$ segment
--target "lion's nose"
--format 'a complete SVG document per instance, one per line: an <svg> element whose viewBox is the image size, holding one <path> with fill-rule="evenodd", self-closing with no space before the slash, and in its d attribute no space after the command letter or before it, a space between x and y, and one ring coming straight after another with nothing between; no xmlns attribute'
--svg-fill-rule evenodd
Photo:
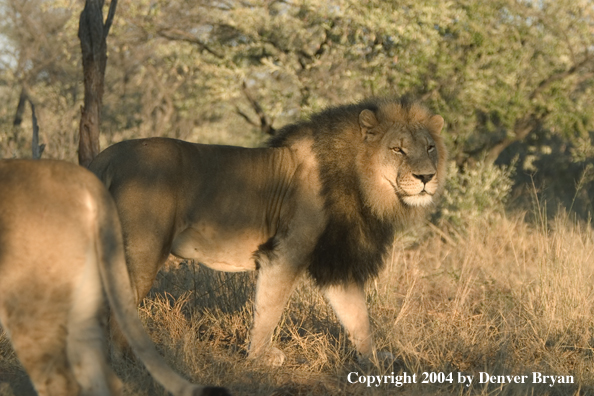
<svg viewBox="0 0 594 396"><path fill-rule="evenodd" d="M427 184L435 175L435 173L430 173L432 174L424 174L416 175L418 174L413 174L414 177L420 180L425 184Z"/></svg>

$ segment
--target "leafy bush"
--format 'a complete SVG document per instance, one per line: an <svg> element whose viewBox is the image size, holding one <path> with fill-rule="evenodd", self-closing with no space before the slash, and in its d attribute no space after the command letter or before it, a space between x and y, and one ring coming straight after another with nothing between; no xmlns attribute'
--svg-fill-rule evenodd
<svg viewBox="0 0 594 396"><path fill-rule="evenodd" d="M448 167L448 177L442 202L442 206L437 218L441 222L448 222L459 230L466 228L470 223L480 218L488 217L496 213L501 213L513 185L513 175L515 171L515 162L508 166L498 166L483 162L479 162L464 166L460 171L453 161Z"/></svg>

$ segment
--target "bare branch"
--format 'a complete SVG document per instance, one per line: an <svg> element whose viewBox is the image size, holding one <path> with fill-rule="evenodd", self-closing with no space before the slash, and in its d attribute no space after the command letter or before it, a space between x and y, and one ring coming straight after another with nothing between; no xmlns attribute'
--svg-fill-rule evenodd
<svg viewBox="0 0 594 396"><path fill-rule="evenodd" d="M245 81L242 84L242 90L244 94L250 103L253 109L259 118L260 122L259 126L262 132L269 135L274 135L276 131L272 126L274 120L269 118L265 113L262 108L259 104L251 95L248 91ZM255 125L259 125L251 121L245 114L239 113L242 116L247 119L250 124Z"/></svg>
<svg viewBox="0 0 594 396"><path fill-rule="evenodd" d="M26 91L25 87L23 87L20 94L18 103L13 122L13 127L17 127L21 125L23 119L23 115L25 108L26 103L28 99L27 91Z"/></svg>
<svg viewBox="0 0 594 396"><path fill-rule="evenodd" d="M105 22L104 27L104 39L106 39L108 35L110 28L111 28L117 4L117 0L111 0L110 7L109 5L108 15Z"/></svg>
<svg viewBox="0 0 594 396"><path fill-rule="evenodd" d="M173 28L162 28L157 30L157 34L158 34L162 37L172 41L184 41L196 45L219 59L223 59L224 55L217 52L193 35L182 30Z"/></svg>
<svg viewBox="0 0 594 396"><path fill-rule="evenodd" d="M251 120L251 118L238 107L236 105L235 111L236 109L236 113L246 120L250 125L257 127L259 127L259 124Z"/></svg>
<svg viewBox="0 0 594 396"><path fill-rule="evenodd" d="M492 147L489 150L485 158L485 163L494 163L502 152L513 143L524 140L531 132L540 126L541 121L541 117L531 115L517 122L514 128L514 136L507 136Z"/></svg>
<svg viewBox="0 0 594 396"><path fill-rule="evenodd" d="M552 74L545 79L541 81L536 89L532 93L530 96L530 100L534 99L554 82L562 80L576 73L589 64L592 63L592 58L586 54L585 58L580 62L574 65L566 71L559 72Z"/></svg>
<svg viewBox="0 0 594 396"><path fill-rule="evenodd" d="M32 142L32 159L40 159L46 145L44 144L39 145L39 129L34 105L32 101L28 99L31 107L32 115L32 125L33 129Z"/></svg>

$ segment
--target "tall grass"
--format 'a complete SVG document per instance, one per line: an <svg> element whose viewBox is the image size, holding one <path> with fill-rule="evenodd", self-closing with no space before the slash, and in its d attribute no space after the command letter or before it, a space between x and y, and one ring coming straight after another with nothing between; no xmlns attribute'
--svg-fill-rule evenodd
<svg viewBox="0 0 594 396"><path fill-rule="evenodd" d="M186 262L171 264L161 272L156 286L141 307L140 312L148 330L171 365L195 382L226 385L237 395L381 395L385 394L432 395L468 394L477 395L561 395L594 394L594 264L594 236L590 224L581 224L562 213L550 221L536 208L538 221L529 225L522 216L490 216L470 222L463 234L448 235L445 230L428 230L412 248L403 237L397 241L385 270L379 279L368 286L368 301L378 348L392 352L396 360L380 367L359 366L346 335L330 308L308 279L304 279L292 297L276 335L276 344L287 353L287 363L281 368L262 367L245 359L247 331L251 323L255 274L223 274ZM126 395L164 394L139 364L116 359L113 364L126 383ZM389 383L376 387L347 381L350 372L366 375L416 374L417 384L405 384L400 389ZM9 382L19 369L5 338L0 340L0 381ZM495 375L527 375L526 384L478 384L480 371ZM574 376L574 384L532 384L532 372L548 375ZM422 384L423 372L452 373L453 383ZM475 376L471 387L456 383L459 374ZM0 384L0 393L9 386Z"/></svg>

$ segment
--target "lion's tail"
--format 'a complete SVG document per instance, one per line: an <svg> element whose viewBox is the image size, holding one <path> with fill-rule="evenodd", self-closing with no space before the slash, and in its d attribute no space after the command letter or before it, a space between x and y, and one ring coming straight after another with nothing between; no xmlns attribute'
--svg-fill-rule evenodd
<svg viewBox="0 0 594 396"><path fill-rule="evenodd" d="M121 227L114 202L103 187L100 194L101 201L98 209L111 207L112 210L98 210L97 214L99 222L97 251L99 270L110 306L124 334L135 353L145 365L153 377L171 393L179 396L218 395L222 396L229 395L226 389L215 387L204 387L191 384L171 369L157 351L154 344L145 331L138 315L131 287L131 283L125 261Z"/></svg>

